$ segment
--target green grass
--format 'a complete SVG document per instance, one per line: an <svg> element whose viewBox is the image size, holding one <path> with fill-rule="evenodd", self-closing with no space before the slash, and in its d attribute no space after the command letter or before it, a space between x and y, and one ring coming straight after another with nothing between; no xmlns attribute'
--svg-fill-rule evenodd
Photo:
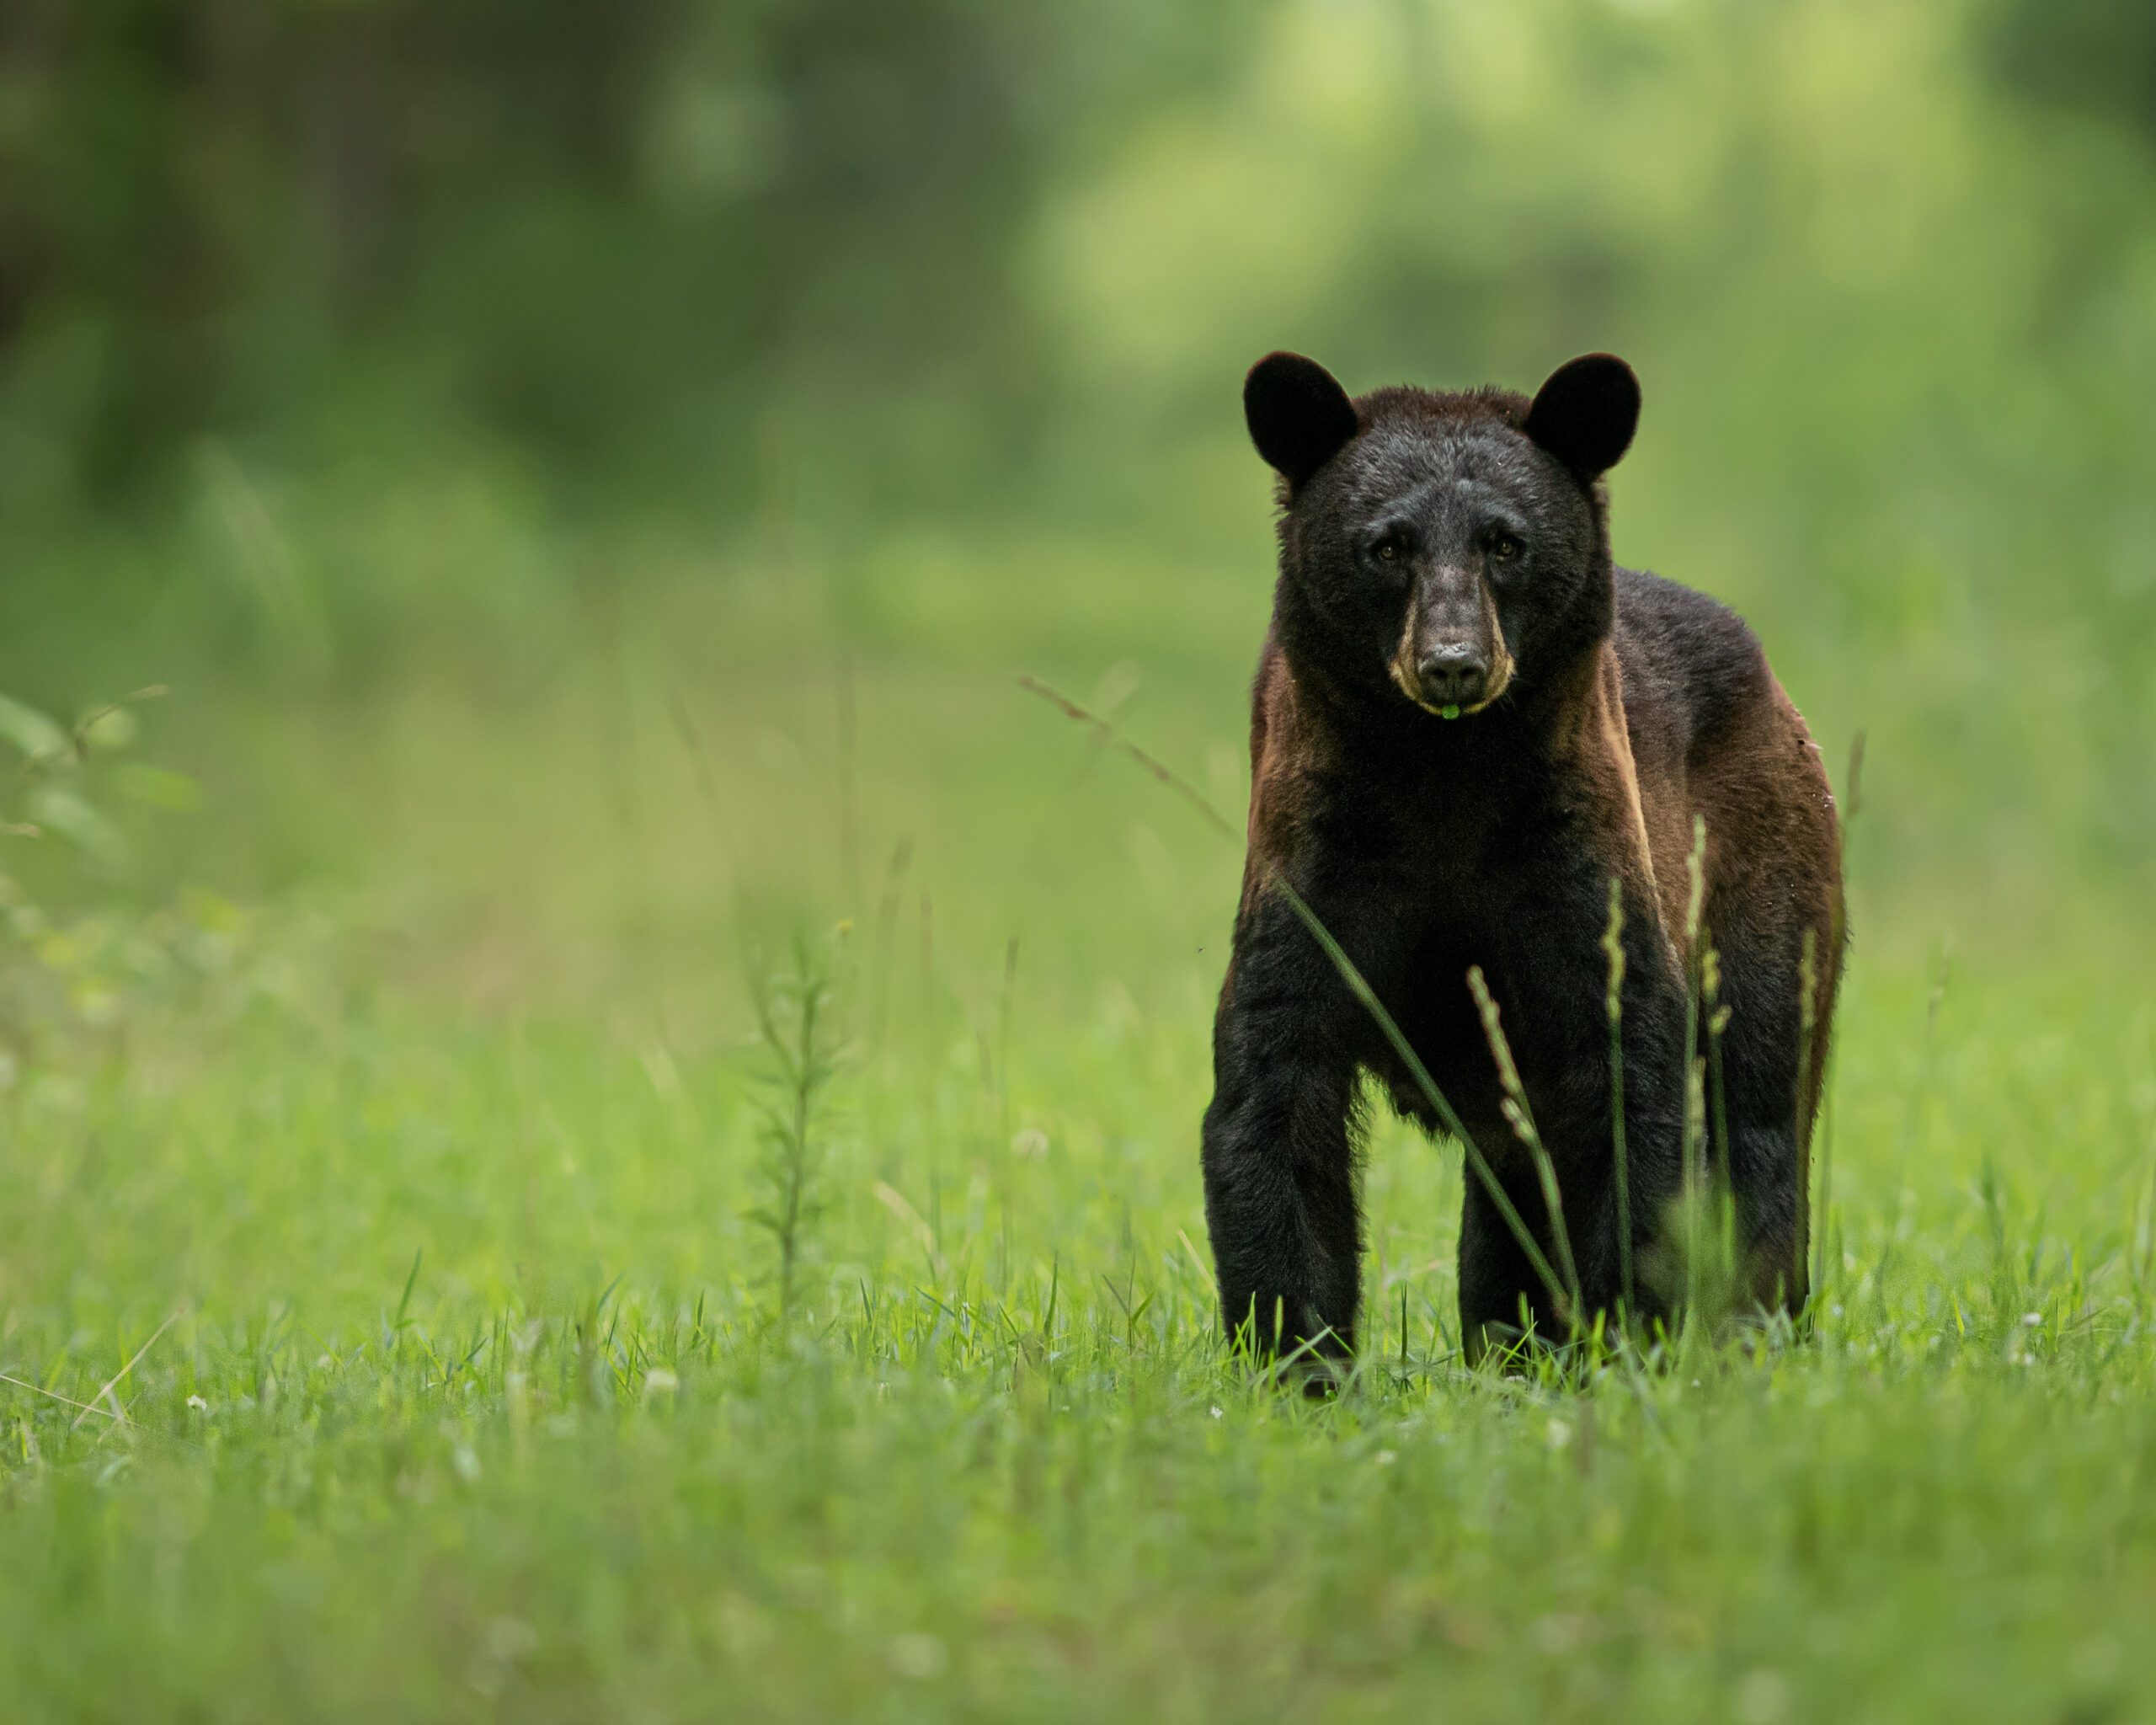
<svg viewBox="0 0 2156 1725"><path fill-rule="evenodd" d="M197 814L131 813L135 884L98 884L56 848L8 852L55 921L11 924L0 964L13 1071L0 1096L0 1697L8 1720L1466 1717L2128 1719L2156 1710L2156 1097L2141 924L2022 901L1916 867L1891 824L1856 835L1858 941L1835 1072L1828 1268L1816 1340L1608 1367L1583 1385L1463 1371L1451 1290L1460 1157L1387 1122L1369 1147L1367 1348L1350 1391L1315 1406L1257 1382L1218 1343L1196 1158L1211 1005L1240 857L1161 788L1007 681L1020 659L1108 710L1232 809L1248 635L1155 617L1165 644L1142 668L997 626L935 654L888 630L841 671L814 616L758 632L739 594L677 606L568 655L326 695L186 675L144 717L147 755L200 781ZM829 1081L798 1115L752 1003L798 927L832 977ZM178 893L170 884L226 882L240 903Z"/></svg>
<svg viewBox="0 0 2156 1725"><path fill-rule="evenodd" d="M1816 1343L1604 1373L1582 1389L1462 1372L1449 1295L1458 1158L1392 1127L1372 1147L1370 1336L1360 1381L1337 1406L1311 1407L1253 1381L1217 1346L1194 1163L1206 1001L1012 1018L1008 1048L969 1022L909 957L850 994L892 993L884 1047L857 1049L813 1121L819 1156L794 1314L781 1322L755 1117L767 1053L628 1044L575 1024L489 1023L370 996L142 1025L130 1057L10 1093L0 1193L5 1482L0 1488L0 1680L13 1718L1026 1717L1054 1718L1491 1716L2129 1717L2156 1700L2156 1292L2148 1261L2147 1101L2121 1091L2147 1039L2111 1001L2005 975L1957 977L1924 1052L1925 982L1862 975L1849 1005L1838 1097L1834 1265Z"/></svg>
<svg viewBox="0 0 2156 1725"><path fill-rule="evenodd" d="M1113 3L1067 41L970 3L885 7L865 32L783 6L425 8L0 5L0 693L64 718L152 685L136 742L50 763L110 830L18 775L41 726L0 712L0 1722L909 1720L2156 1720L2156 771L2155 159L2129 6L1983 3L1263 5L1207 13ZM1556 1381L1461 1371L1451 1274L1460 1159L1388 1121L1369 1146L1367 1352L1348 1392L1317 1406L1251 1381L1216 1338L1197 1158L1210 1018L1242 859L1160 786L1011 683L1030 670L1109 716L1233 816L1276 546L1235 381L1276 344L1320 355L1350 383L1534 382L1568 354L1614 347L1646 380L1641 436L1610 483L1616 553L1742 609L1837 771L1868 737L1814 1339ZM755 1001L801 932L833 966L829 1041L795 1038L791 1092ZM605 16L602 78L557 77L548 41ZM495 19L523 45L507 68L478 50Z"/></svg>

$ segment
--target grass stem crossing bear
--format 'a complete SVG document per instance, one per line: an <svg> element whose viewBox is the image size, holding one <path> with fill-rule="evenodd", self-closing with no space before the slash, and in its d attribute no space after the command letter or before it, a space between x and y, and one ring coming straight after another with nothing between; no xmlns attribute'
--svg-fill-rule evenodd
<svg viewBox="0 0 2156 1725"><path fill-rule="evenodd" d="M1677 1239L1688 1196L1721 1193L1738 1304L1796 1311L1806 1298L1808 1142L1821 1089L1844 927L1836 812L1819 752L1747 625L1718 602L1612 560L1602 477L1630 445L1641 399L1631 369L1607 354L1566 363L1535 394L1389 387L1354 398L1310 359L1276 352L1251 370L1244 394L1250 435L1279 478L1279 579L1252 695L1252 785L1243 889L1214 1029L1215 1090L1202 1137L1206 1205L1226 1322L1258 1347L1337 1359L1352 1354L1359 1305L1358 1100L1366 1071L1424 1128L1457 1127L1470 1142L1460 1239L1459 1311L1470 1360L1524 1322L1546 1339L1621 1305L1646 1323L1673 1316L1698 1255ZM1329 935L1394 1023L1391 1035L1320 939ZM1507 1092L1484 1010L1501 1023L1518 1082ZM1609 952L1613 895L1621 904L1621 970ZM1622 975L1614 1034L1610 975Z"/></svg>

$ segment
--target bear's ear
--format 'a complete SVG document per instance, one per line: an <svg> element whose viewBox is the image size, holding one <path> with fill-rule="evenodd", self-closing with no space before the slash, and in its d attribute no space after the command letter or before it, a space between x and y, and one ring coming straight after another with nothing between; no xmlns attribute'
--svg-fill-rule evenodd
<svg viewBox="0 0 2156 1725"><path fill-rule="evenodd" d="M1320 364L1299 355L1278 350L1258 361L1248 372L1243 389L1247 430L1261 456L1294 488L1299 488L1357 433L1359 423L1353 403L1338 382Z"/></svg>
<svg viewBox="0 0 2156 1725"><path fill-rule="evenodd" d="M1609 354L1592 354L1572 360L1552 373L1535 396L1524 426L1526 435L1570 469L1585 484L1590 484L1623 456L1633 438L1641 405L1640 385L1626 362Z"/></svg>

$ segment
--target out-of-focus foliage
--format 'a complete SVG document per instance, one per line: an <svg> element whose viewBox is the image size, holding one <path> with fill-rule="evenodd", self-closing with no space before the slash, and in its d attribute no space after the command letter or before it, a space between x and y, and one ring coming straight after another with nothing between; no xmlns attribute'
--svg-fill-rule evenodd
<svg viewBox="0 0 2156 1725"><path fill-rule="evenodd" d="M195 1028L227 1028L264 1003L282 1009L295 1003L302 968L321 936L318 918L259 916L199 888L145 916L110 902L93 910L42 905L17 869L50 879L54 869L36 868L38 851L56 851L59 876L104 887L130 865L129 842L118 815L130 805L174 815L194 809L198 788L189 777L136 758L139 706L166 692L150 688L124 702L99 703L69 725L0 693L0 1093L25 1081L71 1094L80 1069L125 1049L148 1026L184 1022Z"/></svg>
<svg viewBox="0 0 2156 1725"><path fill-rule="evenodd" d="M499 895L579 750L615 783L624 749L675 747L669 691L712 692L723 772L747 774L784 704L851 665L872 745L862 777L915 832L948 830L990 953L1017 915L995 883L1038 880L1015 830L1065 814L1001 676L1013 664L1146 692L1155 741L1185 761L1228 760L1269 585L1266 478L1243 441L1235 387L1253 356L1283 344L1319 354L1350 383L1533 382L1574 351L1620 350L1646 380L1642 434L1614 482L1618 553L1731 600L1753 621L1833 761L1870 731L1879 866L1908 900L1988 925L2071 904L2127 903L2156 830L2156 193L2145 25L2131 9L2011 0L1207 0L1200 5L779 2L18 0L0 34L0 686L62 711L104 690L173 681L196 767L247 802L210 811L187 868L281 881L404 852L390 836L468 825L470 890ZM803 776L776 766L766 785L729 784L750 830L791 830ZM1129 861L1091 834L1050 846L1081 884ZM455 792L415 795L418 759Z"/></svg>
<svg viewBox="0 0 2156 1725"><path fill-rule="evenodd" d="M2006 83L2035 97L2064 106L2128 120L2156 142L2156 12L2141 5L2113 3L2111 0L1998 0L1989 28L1996 70Z"/></svg>
<svg viewBox="0 0 2156 1725"><path fill-rule="evenodd" d="M0 28L0 317L14 430L12 484L134 483L200 432L307 430L339 456L338 424L356 413L362 436L387 437L437 418L543 451L557 478L598 472L621 483L696 480L739 499L750 485L761 422L775 402L837 427L848 409L915 389L993 411L1037 358L1009 322L1008 243L1049 164L1131 101L1186 83L1230 34L1219 3L1161 11L1118 0L1038 11L960 0L696 5L689 0L21 0Z"/></svg>
<svg viewBox="0 0 2156 1725"><path fill-rule="evenodd" d="M1157 1718L1458 1717L2140 1719L2156 1695L2156 1211L2148 857L2156 841L2156 104L2143 0L0 0L0 1698L17 1719L618 1717ZM1617 349L1644 377L1646 418L1610 488L1616 552L1738 605L1837 772L1870 739L1850 862L1854 944L1812 1190L1822 1296L1807 1344L1768 1328L1645 1369L1552 1357L1504 1381L1457 1370L1458 1156L1380 1116L1362 1179L1369 1273L1359 1381L1327 1407L1283 1397L1219 1350L1195 1146L1241 846L1010 677L1030 670L1105 713L1231 816L1247 785L1246 690L1273 583L1271 483L1241 430L1243 368L1278 345L1315 353L1351 384L1534 382L1572 353ZM756 936L829 931L759 993Z"/></svg>

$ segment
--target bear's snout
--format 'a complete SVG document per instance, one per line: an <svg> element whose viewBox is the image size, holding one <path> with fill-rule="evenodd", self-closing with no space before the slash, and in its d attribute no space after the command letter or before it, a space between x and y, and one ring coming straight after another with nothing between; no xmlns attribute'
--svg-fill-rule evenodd
<svg viewBox="0 0 2156 1725"><path fill-rule="evenodd" d="M1422 654L1415 666L1422 703L1433 707L1474 707L1484 701L1488 685L1490 667L1486 656L1473 644L1463 642L1442 644Z"/></svg>

